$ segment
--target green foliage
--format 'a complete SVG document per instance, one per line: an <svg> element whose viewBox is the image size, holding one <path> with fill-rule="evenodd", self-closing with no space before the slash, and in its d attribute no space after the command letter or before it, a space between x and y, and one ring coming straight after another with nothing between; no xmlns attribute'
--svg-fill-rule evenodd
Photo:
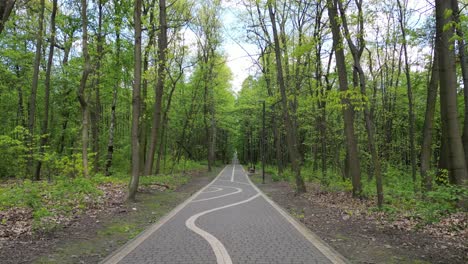
<svg viewBox="0 0 468 264"><path fill-rule="evenodd" d="M26 168L26 162L25 155L27 151L26 147L21 140L16 139L7 135L0 135L0 179L2 178L16 176L22 176Z"/></svg>

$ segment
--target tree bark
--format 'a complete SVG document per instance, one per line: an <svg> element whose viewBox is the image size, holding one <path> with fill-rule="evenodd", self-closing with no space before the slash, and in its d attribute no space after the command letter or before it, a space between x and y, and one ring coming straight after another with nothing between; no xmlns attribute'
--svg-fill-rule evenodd
<svg viewBox="0 0 468 264"><path fill-rule="evenodd" d="M454 52L450 47L453 43L453 38L454 32L453 27L445 28L445 25L454 21L452 16L446 17L446 10L451 10L452 7L450 1L436 0L436 23L440 36L438 45L439 51L440 91L441 107L447 109L441 118L447 121L442 123L446 126L446 132L448 149L449 173L457 185L466 186L468 177L464 154L464 149L461 138L459 128L457 108L457 81L455 65L455 56Z"/></svg>
<svg viewBox="0 0 468 264"><path fill-rule="evenodd" d="M342 102L344 106L344 124L345 136L347 151L347 163L350 176L352 180L353 190L353 197L360 197L362 193L361 178L360 163L358 155L359 155L356 136L354 129L354 110L349 99L343 97ZM337 0L327 0L328 13L329 15L333 38L333 48L335 52L336 64L338 76L340 91L345 92L348 90L347 70L346 71L345 57L342 42L342 38L337 20L338 19L337 4Z"/></svg>
<svg viewBox="0 0 468 264"><path fill-rule="evenodd" d="M102 30L103 24L103 6L104 8L103 0L98 0L98 19L97 42L97 47L96 51L97 53L95 85L94 90L95 94L95 99L94 104L92 108L91 114L92 138L92 151L94 154L93 166L93 170L96 174L100 169L99 165L100 157L100 148L99 143L100 137L101 105L100 98L101 68L104 50L103 44L104 38Z"/></svg>
<svg viewBox="0 0 468 264"><path fill-rule="evenodd" d="M16 2L16 0L5 0L0 2L0 34L1 34L8 19L13 9Z"/></svg>
<svg viewBox="0 0 468 264"><path fill-rule="evenodd" d="M277 80L279 85L281 97L281 102L283 110L283 116L285 124L288 149L292 166L293 173L295 178L296 185L296 189L297 193L302 193L306 192L306 187L303 179L301 175L301 159L300 155L298 151L297 141L297 137L294 123L289 113L288 100L286 90L285 80L283 76L283 72L280 43L277 30L276 23L275 13L271 1L268 1L268 9L272 25L274 43L275 49L274 47L275 52L277 73Z"/></svg>
<svg viewBox="0 0 468 264"><path fill-rule="evenodd" d="M88 23L87 12L87 0L81 0L82 32L82 51L84 59L83 70L78 93L78 99L80 103L82 114L82 155L83 175L86 179L89 177L88 154L88 146L89 136L88 132L89 126L88 119L89 121L89 115L88 104L85 91L86 90L87 80L91 71L90 58L88 51L88 32L87 27Z"/></svg>
<svg viewBox="0 0 468 264"><path fill-rule="evenodd" d="M48 142L49 110L50 91L51 81L51 73L54 54L56 29L55 21L57 10L57 0L53 0L53 7L51 15L51 25L50 23L51 31L50 42L48 58L45 83L44 108L44 119L43 119L41 135L40 146L39 152L42 157L45 151L45 146ZM35 177L36 180L40 180L42 162L43 161L39 160L36 166Z"/></svg>
<svg viewBox="0 0 468 264"><path fill-rule="evenodd" d="M111 109L111 116L109 130L109 135L107 147L107 151L105 169L105 175L110 177L111 173L110 169L112 165L114 146L114 140L116 120L116 110L118 94L118 90L120 85L121 67L121 61L120 57L121 51L120 28L121 21L119 21L117 26L116 33L116 55L115 59L116 63L116 72L115 76L116 78L114 86L113 93ZM116 9L121 7L117 7L118 3L114 3ZM121 15L119 11L117 15Z"/></svg>
<svg viewBox="0 0 468 264"><path fill-rule="evenodd" d="M468 58L466 54L466 45L464 37L464 33L462 27L460 19L460 11L458 5L458 0L451 0L451 3L453 12L454 20L457 24L455 28L457 34L459 38L457 39L458 43L458 50L463 83L464 97L464 122L462 140L464 148L465 158L465 163L468 168Z"/></svg>
<svg viewBox="0 0 468 264"><path fill-rule="evenodd" d="M36 107L36 103L37 91L39 79L39 75L41 60L42 41L44 26L43 27L44 22L45 0L41 0L40 3L39 26L38 31L36 37L36 47L34 65L34 69L33 76L32 85L29 103L28 130L29 128L29 148L28 167L28 171L33 177L33 164L34 160L33 156L34 152L34 131L35 125Z"/></svg>
<svg viewBox="0 0 468 264"><path fill-rule="evenodd" d="M139 157L139 141L138 137L139 131L139 121L141 105L140 99L141 79L142 74L141 71L142 66L141 51L142 27L141 18L142 0L135 0L134 5L134 25L135 29L134 50L134 79L132 95L132 117L131 140L131 153L132 157L131 168L131 180L129 186L128 200L135 201L139 183L140 170Z"/></svg>
<svg viewBox="0 0 468 264"><path fill-rule="evenodd" d="M397 2L399 9L399 22L402 35L403 43L402 42L405 59L405 72L407 88L408 105L409 127L410 154L412 178L414 190L417 191L416 180L416 174L417 166L416 161L415 138L415 119L414 110L413 95L411 79L410 74L410 68L408 58L407 46L406 33L404 25L405 21L405 16L403 8L399 0Z"/></svg>
<svg viewBox="0 0 468 264"><path fill-rule="evenodd" d="M432 188L432 178L428 172L430 168L430 164L432 149L431 151L433 132L433 128L435 109L436 105L438 88L439 82L439 62L438 47L435 47L434 49L432 66L430 80L427 89L426 109L425 114L423 133L423 141L421 147L420 161L421 163L420 168L421 180L422 178L421 186L423 191L430 191ZM436 33L436 40L435 45L437 45L437 40L440 36Z"/></svg>
<svg viewBox="0 0 468 264"><path fill-rule="evenodd" d="M364 31L362 4L362 0L357 0L359 27L358 35L359 37L358 46L353 43L349 31L345 12L341 2L339 2L342 24L345 31L345 35L353 57L354 63L354 71L358 78L359 82L359 86L363 95L366 95L366 85L367 85L364 72L361 65L361 58L365 48ZM377 150L375 140L375 134L373 121L367 105L364 108L364 118L368 142L368 147L371 154L372 164L373 170L371 171L375 174L376 180L377 202L378 207L381 208L383 204L383 192L381 168L380 161Z"/></svg>
<svg viewBox="0 0 468 264"><path fill-rule="evenodd" d="M161 127L161 117L162 101L164 89L164 84L166 72L166 64L167 42L167 32L166 9L166 0L159 0L159 24L160 28L158 40L158 72L157 83L155 89L155 100L153 120L153 124L151 132L151 138L149 150L147 155L144 173L146 175L150 175L152 172L154 160L155 153L158 145L158 138L160 133Z"/></svg>

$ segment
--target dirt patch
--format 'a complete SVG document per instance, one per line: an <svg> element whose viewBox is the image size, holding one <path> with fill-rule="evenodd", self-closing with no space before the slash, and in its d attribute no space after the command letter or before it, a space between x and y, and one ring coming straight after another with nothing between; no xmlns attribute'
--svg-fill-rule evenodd
<svg viewBox="0 0 468 264"><path fill-rule="evenodd" d="M374 214L369 215L364 208L359 214L362 203L358 202L355 206L348 204L352 198L348 194L332 195L327 195L317 186L309 186L309 192L303 195L296 196L293 190L287 182L273 182L268 177L265 185L260 183L259 176L255 175L251 177L257 185L261 189L277 203L288 211L331 246L353 263L468 263L468 250L466 241L466 223L454 223L465 229L442 235L436 235L430 231L432 227L427 229L416 230L407 228L401 228L401 225L393 225L381 220ZM338 205L342 202L340 199L349 201L345 207Z"/></svg>
<svg viewBox="0 0 468 264"><path fill-rule="evenodd" d="M106 205L106 209L98 209L90 210L85 214L75 217L71 222L60 229L50 233L22 236L16 239L4 241L0 245L0 262L5 264L18 263L97 263L141 232L150 225L155 222L191 195L210 182L221 169L217 168L212 173L200 172L190 172L191 179L188 183L174 190L169 190L160 186L145 188L138 194L138 203L130 203L124 202L124 196ZM113 188L113 191L119 193L125 190ZM112 188L112 186L105 186L102 188Z"/></svg>

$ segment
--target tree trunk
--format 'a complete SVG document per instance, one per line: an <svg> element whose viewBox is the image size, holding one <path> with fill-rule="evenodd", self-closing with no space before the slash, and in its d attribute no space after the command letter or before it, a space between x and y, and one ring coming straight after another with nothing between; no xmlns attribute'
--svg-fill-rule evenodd
<svg viewBox="0 0 468 264"><path fill-rule="evenodd" d="M421 147L420 161L421 163L420 167L420 171L422 183L422 187L423 191L430 191L432 188L432 179L428 172L430 168L430 164L432 149L431 150L435 108L436 106L437 96L439 81L439 73L438 66L439 62L438 47L434 48L433 60L430 79L427 89L426 109L425 114L423 133L423 141ZM436 33L436 46L438 41L437 40L440 36Z"/></svg>
<svg viewBox="0 0 468 264"><path fill-rule="evenodd" d="M57 0L53 0L53 7L51 17L51 29L50 44L48 58L46 74L45 85L44 108L44 117L42 127L40 145L40 149L39 151L41 156L43 156L45 151L45 145L47 144L49 135L48 136L49 114L50 87L51 79L51 73L54 53L55 43L55 38L56 30L55 21L57 10ZM40 181L40 174L43 161L39 160L36 167L35 175L35 179Z"/></svg>
<svg viewBox="0 0 468 264"><path fill-rule="evenodd" d="M38 84L41 59L42 42L44 23L45 0L41 0L40 3L39 28L36 37L36 47L32 85L29 103L29 116L28 120L29 138L29 147L28 168L28 172L32 178L33 173L34 135L36 108L36 101Z"/></svg>
<svg viewBox="0 0 468 264"><path fill-rule="evenodd" d="M464 148L466 166L468 167L468 58L466 54L466 46L463 29L461 25L460 16L460 11L458 5L458 0L451 0L452 10L453 10L454 20L458 26L454 27L459 38L457 39L458 43L458 53L460 60L460 64L463 82L464 98L464 122L462 140Z"/></svg>
<svg viewBox="0 0 468 264"><path fill-rule="evenodd" d="M302 193L306 192L306 187L303 179L301 175L301 159L300 155L298 151L297 141L297 137L294 123L289 113L288 100L286 90L285 80L283 76L283 72L280 43L276 26L276 22L275 13L273 9L272 3L268 0L268 8L272 26L275 50L276 63L277 69L277 80L279 85L281 97L281 102L283 110L283 116L285 124L288 149L289 154L292 165L292 168L296 183L296 188L297 193Z"/></svg>
<svg viewBox="0 0 468 264"><path fill-rule="evenodd" d="M131 153L132 157L131 168L131 180L129 186L128 200L135 201L139 183L140 170L139 157L139 141L138 137L139 131L139 121L141 105L140 99L141 79L142 74L141 71L142 66L141 51L142 27L141 18L142 0L135 0L134 7L134 25L135 29L134 50L134 79L132 95L132 118L131 141Z"/></svg>
<svg viewBox="0 0 468 264"><path fill-rule="evenodd" d="M411 170L412 174L413 186L415 191L417 190L416 181L416 174L417 166L416 161L415 138L415 118L414 111L413 94L411 81L410 74L410 67L409 65L407 48L406 33L404 25L405 21L405 16L403 8L401 5L400 0L396 0L399 8L399 22L402 35L403 43L403 49L405 57L405 70L407 89L408 104L409 106L408 110L409 122L409 134L410 148Z"/></svg>
<svg viewBox="0 0 468 264"><path fill-rule="evenodd" d="M350 176L352 180L353 190L353 197L360 197L362 192L360 164L358 155L359 155L356 136L354 129L354 111L349 99L343 97L342 102L344 106L344 124L345 136L347 151L347 163ZM342 38L337 20L338 16L337 7L337 0L327 0L328 11L329 15L333 38L333 48L335 52L336 64L338 73L339 85L341 91L345 93L348 89L348 84L344 52L342 46Z"/></svg>
<svg viewBox="0 0 468 264"><path fill-rule="evenodd" d="M1 34L8 19L14 7L16 0L5 0L1 2L0 3L0 34Z"/></svg>
<svg viewBox="0 0 468 264"><path fill-rule="evenodd" d="M362 5L362 0L357 1L358 10L359 30L358 34L359 38L359 47L354 44L350 36L345 12L341 2L338 3L340 8L342 22L345 32L346 38L352 54L354 62L354 73L356 81L359 80L359 86L363 95L366 95L366 81L364 72L361 65L361 58L365 47L363 18ZM375 140L375 135L373 121L367 105L364 108L364 118L368 142L368 147L371 154L373 172L376 178L377 202L378 207L381 208L383 204L383 191L381 169L380 161L376 147Z"/></svg>
<svg viewBox="0 0 468 264"><path fill-rule="evenodd" d="M158 42L158 70L157 83L155 89L155 100L153 120L153 124L151 132L151 138L149 150L147 156L144 173L146 175L150 175L152 171L153 167L155 153L158 145L158 138L160 133L161 123L161 117L162 101L166 71L167 36L166 6L166 0L159 0L159 22L160 28Z"/></svg>
<svg viewBox="0 0 468 264"><path fill-rule="evenodd" d="M107 151L105 169L105 175L110 177L111 173L110 169L112 165L113 154L114 150L114 137L115 133L116 113L116 108L118 95L118 91L120 84L121 66L120 55L121 51L120 28L119 24L116 31L116 56L115 61L116 59L116 78L114 86L112 102L111 109L111 116L109 130L109 135L107 147Z"/></svg>
<svg viewBox="0 0 468 264"><path fill-rule="evenodd" d="M95 85L94 89L95 95L95 99L93 107L91 112L92 140L92 151L94 154L93 166L93 170L96 174L100 169L99 165L100 155L100 148L99 143L100 131L101 109L100 94L101 72L101 68L103 56L103 46L104 38L102 30L103 25L103 0L98 0L98 20L97 43L97 53Z"/></svg>
<svg viewBox="0 0 468 264"><path fill-rule="evenodd" d="M446 25L453 22L453 17L445 15L447 10L451 10L451 2L442 0L436 0L436 23L440 36L438 47L439 48L440 94L441 106L447 110L441 118L447 121L442 123L446 126L446 132L448 149L449 173L457 185L466 185L468 176L465 162L464 151L459 129L457 106L457 81L455 63L455 55L453 51L450 47L453 43L453 38L454 32L453 27L446 28Z"/></svg>
<svg viewBox="0 0 468 264"><path fill-rule="evenodd" d="M82 155L83 175L86 179L89 177L88 154L88 146L89 136L88 132L89 126L88 120L89 120L88 104L85 91L88 77L91 71L90 59L88 51L88 35L87 26L88 22L87 13L87 0L81 0L82 8L81 6L82 26L82 51L84 59L83 71L80 83L78 94L78 98L81 106L82 114Z"/></svg>

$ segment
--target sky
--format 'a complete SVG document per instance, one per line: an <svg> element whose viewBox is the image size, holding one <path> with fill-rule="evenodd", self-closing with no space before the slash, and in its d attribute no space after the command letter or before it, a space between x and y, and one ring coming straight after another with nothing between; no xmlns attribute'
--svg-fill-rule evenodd
<svg viewBox="0 0 468 264"><path fill-rule="evenodd" d="M233 75L232 86L233 91L236 93L241 90L242 82L250 75L254 74L256 70L255 68L254 61L257 57L257 50L256 46L247 42L246 35L246 23L242 20L241 15L243 8L241 5L237 5L234 1L225 1L222 2L223 9L221 17L223 24L223 42L222 49L227 57L227 65L231 70Z"/></svg>

